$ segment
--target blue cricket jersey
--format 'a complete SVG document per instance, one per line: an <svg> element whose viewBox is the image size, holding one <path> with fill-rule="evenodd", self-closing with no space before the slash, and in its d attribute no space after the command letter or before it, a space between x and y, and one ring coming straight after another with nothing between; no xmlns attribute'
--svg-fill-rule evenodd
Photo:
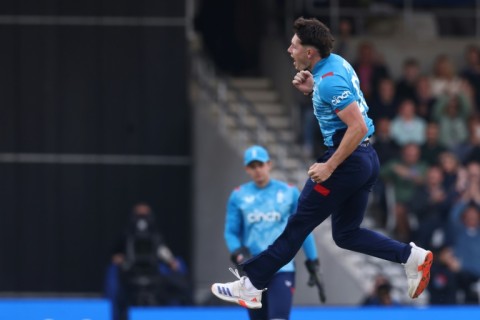
<svg viewBox="0 0 480 320"><path fill-rule="evenodd" d="M242 246L247 247L254 256L265 250L283 231L290 216L295 213L299 195L299 191L297 187L291 186L278 180L271 179L265 187L260 188L253 182L246 183L237 188L232 192L228 201L224 234L227 246L231 253ZM317 259L317 252L314 238L311 233L304 242L303 247L305 254L308 259ZM279 270L281 271L294 271L294 266L293 261L291 261Z"/></svg>
<svg viewBox="0 0 480 320"><path fill-rule="evenodd" d="M359 80L352 66L344 59L338 55L334 54L330 54L330 56L319 61L313 68L312 73L314 81L314 90L312 99L313 103L314 113L318 121L324 140L324 144L330 147L339 144L339 140L334 142L334 135L345 131L347 126L336 114L353 102L356 101L365 121L368 131L366 138L374 133L374 126L372 121L367 115L368 107L360 89Z"/></svg>

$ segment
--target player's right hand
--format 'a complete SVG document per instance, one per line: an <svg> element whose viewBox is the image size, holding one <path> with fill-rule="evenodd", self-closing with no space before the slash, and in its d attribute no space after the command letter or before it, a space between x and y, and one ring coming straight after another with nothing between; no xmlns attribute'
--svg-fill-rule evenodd
<svg viewBox="0 0 480 320"><path fill-rule="evenodd" d="M292 84L300 91L305 94L310 94L313 90L314 83L312 74L307 70L303 70L298 72L297 73L292 81Z"/></svg>
<svg viewBox="0 0 480 320"><path fill-rule="evenodd" d="M321 183L327 180L332 174L334 170L326 163L314 163L309 169L307 173L310 177L313 182L317 183Z"/></svg>

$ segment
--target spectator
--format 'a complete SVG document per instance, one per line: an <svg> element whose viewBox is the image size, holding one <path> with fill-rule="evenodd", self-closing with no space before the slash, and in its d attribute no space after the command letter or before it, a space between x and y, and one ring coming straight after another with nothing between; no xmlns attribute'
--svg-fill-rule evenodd
<svg viewBox="0 0 480 320"><path fill-rule="evenodd" d="M445 189L443 183L443 174L442 169L436 166L428 167L426 175L425 183L417 187L410 203L409 207L417 222L418 226L415 235L415 242L420 245L428 247L435 232L439 230L445 230L445 223L448 219L448 214L453 201L453 194L449 194Z"/></svg>
<svg viewBox="0 0 480 320"><path fill-rule="evenodd" d="M376 131L374 137L372 138L373 144L379 158L380 163L383 164L397 157L399 153L399 147L394 141L391 137L390 131L391 125L391 120L387 118L383 117L383 118L378 119L375 125L376 127Z"/></svg>
<svg viewBox="0 0 480 320"><path fill-rule="evenodd" d="M419 117L420 117L426 121L431 121L432 114L433 110L433 106L436 100L434 96L432 95L431 84L429 77L425 76L420 76L416 82L415 91L415 98L414 100L416 104L417 108L416 110Z"/></svg>
<svg viewBox="0 0 480 320"><path fill-rule="evenodd" d="M467 80L474 91L474 104L476 107L477 111L479 111L480 105L480 47L474 44L467 46L465 53L465 57L466 65L462 71L461 74L462 77Z"/></svg>
<svg viewBox="0 0 480 320"><path fill-rule="evenodd" d="M467 167L460 170L457 176L456 185L456 190L459 195L463 198L473 202L480 207L480 164L477 162L471 162L465 166Z"/></svg>
<svg viewBox="0 0 480 320"><path fill-rule="evenodd" d="M399 147L392 139L390 135L390 126L391 120L387 118L379 118L376 123L376 131L374 136L371 140L376 151L381 165L385 164L399 156ZM387 211L386 192L385 185L382 179L379 179L372 189L372 197L373 213L377 226L386 227L387 217Z"/></svg>
<svg viewBox="0 0 480 320"><path fill-rule="evenodd" d="M480 211L478 205L480 198L480 184L477 177L477 181L473 182L472 187L468 188L460 201L452 208L451 213L452 237L454 245L454 252L459 260L461 270L457 277L460 290L464 293L464 303L471 304L479 304L478 294L473 287L480 280Z"/></svg>
<svg viewBox="0 0 480 320"><path fill-rule="evenodd" d="M456 94L460 92L462 88L462 79L457 75L453 64L448 56L444 54L441 54L436 57L434 64L433 72L433 76L431 80L432 93L434 97L446 94Z"/></svg>
<svg viewBox="0 0 480 320"><path fill-rule="evenodd" d="M376 275L374 282L374 286L372 292L366 297L362 303L363 306L398 306L401 304L396 300L392 297L391 292L392 286L390 282L386 276L382 275Z"/></svg>
<svg viewBox="0 0 480 320"><path fill-rule="evenodd" d="M374 122L380 118L386 118L393 119L397 112L398 106L398 101L395 90L395 85L392 79L388 78L382 78L379 83L378 94L374 97L369 105L369 113L371 117Z"/></svg>
<svg viewBox="0 0 480 320"><path fill-rule="evenodd" d="M439 143L439 129L438 124L434 122L430 122L427 126L426 133L426 139L425 143L421 147L421 152L422 160L426 162L429 165L437 165L438 163L440 154L447 151L445 147Z"/></svg>
<svg viewBox="0 0 480 320"><path fill-rule="evenodd" d="M415 106L412 100L405 100L400 104L398 113L396 117L392 121L390 130L392 139L399 145L403 146L410 143L414 143L420 145L425 142L425 137L426 121L416 115L415 110Z"/></svg>
<svg viewBox="0 0 480 320"><path fill-rule="evenodd" d="M377 94L376 90L377 90L380 79L390 76L387 66L382 62L377 53L374 46L371 42L365 41L358 44L358 50L357 59L353 66L354 70L355 70L360 81L360 88L368 104Z"/></svg>
<svg viewBox="0 0 480 320"><path fill-rule="evenodd" d="M339 23L339 33L335 40L336 45L335 46L335 53L336 53L341 56L349 56L350 50L351 50L350 45L352 33L352 23L347 19L341 19Z"/></svg>
<svg viewBox="0 0 480 320"><path fill-rule="evenodd" d="M412 201L416 188L424 182L424 178L427 168L426 164L420 161L420 148L414 144L408 144L402 147L400 160L394 159L387 163L380 171L380 175L384 182L393 188L395 200L393 206L393 215L395 219L395 224L393 227L393 231L397 239L407 242L411 240L410 220L409 213L410 209L408 206Z"/></svg>
<svg viewBox="0 0 480 320"><path fill-rule="evenodd" d="M414 100L416 96L416 83L420 75L420 69L419 62L414 58L407 58L403 64L402 74L401 78L397 81L396 86L396 92L398 96L402 99L409 99Z"/></svg>
<svg viewBox="0 0 480 320"><path fill-rule="evenodd" d="M465 164L473 161L476 162L480 162L480 114L475 114L470 116L468 120L468 136L467 140L452 149L459 158L461 162Z"/></svg>
<svg viewBox="0 0 480 320"><path fill-rule="evenodd" d="M429 303L433 305L452 305L457 304L457 276L460 269L460 264L458 260L455 256L451 247L444 244L432 250L434 253L434 262L431 269L431 280L428 288L429 294Z"/></svg>
<svg viewBox="0 0 480 320"><path fill-rule="evenodd" d="M456 94L448 95L444 94L439 96L437 101L434 106L434 120L439 123L439 137L441 144L450 149L452 149L459 144L464 142L467 138L468 133L467 130L467 121L472 109L469 99L461 92Z"/></svg>
<svg viewBox="0 0 480 320"><path fill-rule="evenodd" d="M447 151L439 155L439 165L443 172L444 179L443 180L444 189L449 193L458 193L457 182L459 177L459 173L463 170L455 154L451 152Z"/></svg>

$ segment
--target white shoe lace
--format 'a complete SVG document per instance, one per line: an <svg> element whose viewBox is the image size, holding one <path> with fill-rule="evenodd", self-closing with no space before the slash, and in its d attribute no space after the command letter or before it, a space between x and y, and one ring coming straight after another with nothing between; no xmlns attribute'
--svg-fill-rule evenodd
<svg viewBox="0 0 480 320"><path fill-rule="evenodd" d="M234 268L229 267L229 271L233 274L239 279L240 283L240 285L244 287L245 289L245 282L247 278L246 276L240 276L240 275L237 269L232 269ZM254 289L249 289L252 290L261 291L265 291L268 289L266 288L259 290L252 287Z"/></svg>
<svg viewBox="0 0 480 320"><path fill-rule="evenodd" d="M241 279L241 277L237 269L232 269L234 268L229 267L229 271L233 274L239 279Z"/></svg>
<svg viewBox="0 0 480 320"><path fill-rule="evenodd" d="M240 280L240 283L243 287L245 282L246 277L244 276L240 276L239 271L236 269L232 269L234 268L229 267L229 271L233 274Z"/></svg>

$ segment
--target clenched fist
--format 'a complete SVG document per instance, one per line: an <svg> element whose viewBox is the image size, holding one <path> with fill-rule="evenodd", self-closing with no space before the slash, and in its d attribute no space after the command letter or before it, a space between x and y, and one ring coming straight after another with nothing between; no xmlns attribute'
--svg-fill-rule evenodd
<svg viewBox="0 0 480 320"><path fill-rule="evenodd" d="M294 76L292 83L299 91L300 91L306 95L312 94L313 90L314 82L312 74L308 71L304 70L299 72Z"/></svg>

